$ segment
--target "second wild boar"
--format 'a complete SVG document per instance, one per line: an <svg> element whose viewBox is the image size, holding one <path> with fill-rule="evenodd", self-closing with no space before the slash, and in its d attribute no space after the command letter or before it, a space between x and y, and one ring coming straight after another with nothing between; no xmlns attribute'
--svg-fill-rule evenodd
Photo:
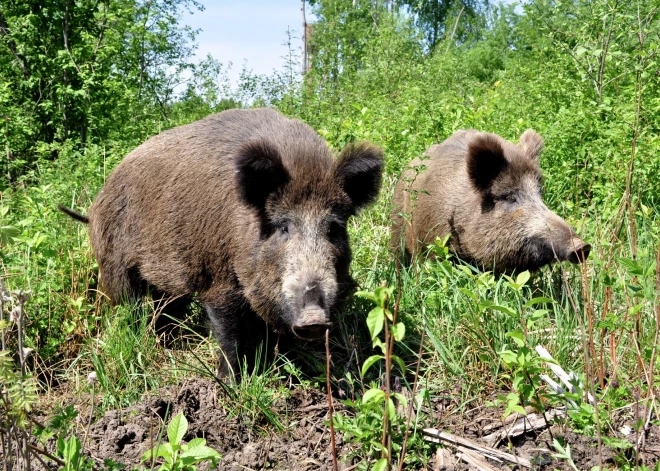
<svg viewBox="0 0 660 471"><path fill-rule="evenodd" d="M551 262L568 260L572 263L579 263L588 257L591 248L576 233L566 221L547 208L542 199L542 180L539 159L543 144L541 136L532 130L524 131L518 146L495 134L461 129L441 144L432 146L427 152L428 160L416 159L409 164L396 185L393 202L392 248L397 252L403 251L406 257L417 254L437 237L443 238L449 234L449 249L459 257L485 268L503 272L521 270L536 270Z"/></svg>
<svg viewBox="0 0 660 471"><path fill-rule="evenodd" d="M269 109L226 111L154 136L129 154L111 174L90 208L87 217L61 207L67 214L89 224L91 244L99 266L103 289L114 303L136 299L150 291L185 299L194 294L203 304L226 361L219 362L221 376L237 369L241 343L254 332L255 326L250 324L257 314L277 331L292 331L297 337L308 339L320 337L331 324L331 315L354 286L348 270L351 258L347 228L348 219L378 196L384 159L380 150L364 143L347 145L336 160L325 141L309 126Z"/></svg>

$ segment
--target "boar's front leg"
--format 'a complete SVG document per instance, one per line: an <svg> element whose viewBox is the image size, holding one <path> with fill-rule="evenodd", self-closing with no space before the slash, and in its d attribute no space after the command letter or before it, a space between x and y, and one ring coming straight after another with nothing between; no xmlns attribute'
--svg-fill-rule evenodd
<svg viewBox="0 0 660 471"><path fill-rule="evenodd" d="M240 303L218 303L206 302L204 304L211 326L214 335L220 347L220 356L218 362L218 378L228 378L232 376L239 377L239 360L240 324L241 312L246 308Z"/></svg>

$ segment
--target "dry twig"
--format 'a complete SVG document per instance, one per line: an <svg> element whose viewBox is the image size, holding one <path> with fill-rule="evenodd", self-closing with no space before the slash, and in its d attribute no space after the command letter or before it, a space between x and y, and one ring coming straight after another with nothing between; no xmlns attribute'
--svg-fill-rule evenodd
<svg viewBox="0 0 660 471"><path fill-rule="evenodd" d="M329 329L327 329L325 337L326 355L326 380L327 388L328 410L330 428L331 444L334 471L338 471L338 467L333 420L333 405L331 393L330 372L330 362L329 339Z"/></svg>

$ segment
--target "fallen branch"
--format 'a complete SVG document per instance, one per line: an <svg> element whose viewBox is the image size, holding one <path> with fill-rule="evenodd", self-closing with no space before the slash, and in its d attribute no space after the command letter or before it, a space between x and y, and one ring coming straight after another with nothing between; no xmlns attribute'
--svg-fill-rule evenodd
<svg viewBox="0 0 660 471"><path fill-rule="evenodd" d="M437 443L443 442L452 445L455 449L461 446L479 453L485 457L495 460L499 460L504 461L524 467L531 468L531 464L529 460L525 458L515 456L497 449L481 445L475 441L431 428L427 428L423 430L423 434L426 435L425 440Z"/></svg>
<svg viewBox="0 0 660 471"><path fill-rule="evenodd" d="M543 414L530 414L520 418L509 428L502 428L481 438L491 446L493 446L503 439L507 437L513 438L530 431L539 430L547 427L549 421L557 417L564 417L566 414L563 409L554 409L546 413L546 417L544 418Z"/></svg>
<svg viewBox="0 0 660 471"><path fill-rule="evenodd" d="M466 463L475 467L480 471L500 471L483 460L481 456L473 451L464 447L460 446L458 448L459 452L455 455Z"/></svg>

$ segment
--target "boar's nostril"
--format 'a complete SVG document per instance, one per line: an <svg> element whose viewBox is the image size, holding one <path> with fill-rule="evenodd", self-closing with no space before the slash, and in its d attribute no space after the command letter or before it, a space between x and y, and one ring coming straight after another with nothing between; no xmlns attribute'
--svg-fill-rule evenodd
<svg viewBox="0 0 660 471"><path fill-rule="evenodd" d="M313 339L321 337L331 326L326 311L317 305L304 308L299 314L296 322L291 327L292 332L298 337L304 339Z"/></svg>
<svg viewBox="0 0 660 471"><path fill-rule="evenodd" d="M325 333L325 331L331 327L331 323L325 323L321 324L317 324L302 326L292 326L292 330L295 335L299 338L306 340L311 340L321 338Z"/></svg>
<svg viewBox="0 0 660 471"><path fill-rule="evenodd" d="M571 249L568 255L568 261L574 264L578 264L584 262L588 257L590 253L591 249L590 244L583 243L580 239L579 243L575 243Z"/></svg>

